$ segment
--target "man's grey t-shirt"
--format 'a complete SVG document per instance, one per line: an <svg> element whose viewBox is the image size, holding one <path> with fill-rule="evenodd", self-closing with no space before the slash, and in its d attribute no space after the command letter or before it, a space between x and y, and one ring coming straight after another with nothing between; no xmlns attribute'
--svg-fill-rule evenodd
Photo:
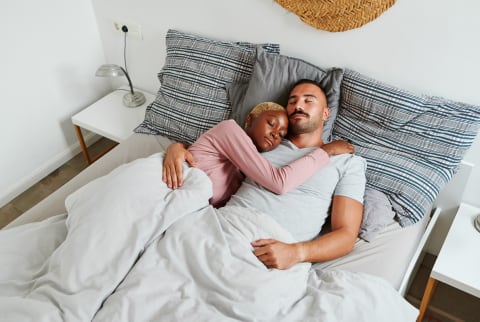
<svg viewBox="0 0 480 322"><path fill-rule="evenodd" d="M227 205L254 208L272 216L282 226L293 235L296 240L300 241L311 240L318 236L328 214L333 195L339 195L348 197L363 203L363 199L366 180L365 176L366 162L363 158L350 154L342 154L330 158L330 163L315 173L311 178L295 189L282 195L277 195L260 186L248 178L246 178L240 188L231 198ZM280 146L274 150L261 154L275 166L280 167L288 164L311 151L314 148L298 148L288 140L284 140Z"/></svg>

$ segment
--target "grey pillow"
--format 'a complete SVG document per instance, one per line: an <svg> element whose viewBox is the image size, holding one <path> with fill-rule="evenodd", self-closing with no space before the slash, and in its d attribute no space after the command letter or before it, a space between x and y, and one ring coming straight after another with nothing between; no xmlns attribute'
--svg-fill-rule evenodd
<svg viewBox="0 0 480 322"><path fill-rule="evenodd" d="M227 84L227 91L232 109L230 117L236 120L239 125L243 126L249 111L256 105L261 102L270 101L276 102L286 107L288 99L288 95L294 83L301 79L307 78L317 81L323 88L327 97L327 102L330 109L330 116L324 124L323 139L324 142L330 142L333 125L338 109L340 97L340 87L343 74L343 70L338 68L334 68L326 70L299 59L283 55L270 54L261 49L257 50L257 58L250 81Z"/></svg>
<svg viewBox="0 0 480 322"><path fill-rule="evenodd" d="M154 101L147 108L144 121L136 128L135 132L150 134L160 134L181 142L192 143L204 132L229 116L231 111L226 92L225 84L231 82L244 82L249 80L255 63L257 47L270 51L279 52L279 46L275 44L264 44L260 45L243 42L239 43L221 41L170 29L167 33L166 38L167 55L164 66L158 75L161 86Z"/></svg>
<svg viewBox="0 0 480 322"><path fill-rule="evenodd" d="M394 217L395 213L390 202L385 194L377 190L368 187L365 189L364 202L364 211L359 234L359 237L368 242L372 241L387 225L395 222Z"/></svg>

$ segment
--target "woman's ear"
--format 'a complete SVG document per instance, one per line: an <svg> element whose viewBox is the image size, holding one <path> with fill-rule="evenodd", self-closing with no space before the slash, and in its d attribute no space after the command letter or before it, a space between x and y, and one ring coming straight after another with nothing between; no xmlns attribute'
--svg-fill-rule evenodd
<svg viewBox="0 0 480 322"><path fill-rule="evenodd" d="M254 115L251 113L250 112L247 116L247 118L245 124L245 129L246 129L250 128L252 122L254 118Z"/></svg>

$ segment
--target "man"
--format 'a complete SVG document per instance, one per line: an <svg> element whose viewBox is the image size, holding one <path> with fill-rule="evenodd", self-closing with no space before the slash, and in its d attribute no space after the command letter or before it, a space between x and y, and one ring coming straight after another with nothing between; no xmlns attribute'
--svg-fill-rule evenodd
<svg viewBox="0 0 480 322"><path fill-rule="evenodd" d="M321 262L337 258L346 254L352 250L359 231L363 210L363 197L366 179L365 175L366 161L360 157L348 153L332 157L329 165L316 173L297 189L283 195L275 195L247 178L237 192L232 197L227 206L253 207L272 216L281 225L295 237L298 242L289 244L272 239L263 239L252 242L254 253L268 268L286 269L299 262ZM329 116L326 97L320 86L311 80L300 80L291 90L287 107L289 126L288 140L284 140L277 149L263 154L273 165L280 166L286 164L299 157L324 144L322 140L323 123ZM318 236L331 207L331 232ZM189 159L185 155L181 161Z"/></svg>
<svg viewBox="0 0 480 322"><path fill-rule="evenodd" d="M267 267L285 269L298 262L319 262L334 259L350 252L353 248L360 227L363 211L363 197L365 182L365 161L360 157L347 154L331 157L331 166L320 171L311 178L322 175L317 183L317 189L322 189L333 194L331 213L331 221L332 231L322 236L309 240L292 244L286 244L275 240L267 239L257 241L251 244L256 247L255 254ZM287 111L289 119L289 128L288 139L293 145L292 149L299 148L318 147L323 145L322 138L323 123L328 118L329 113L324 92L316 83L308 80L301 80L293 88L289 96ZM322 214L318 214L318 207L324 207L329 204L321 204L326 194L314 198L318 201L308 200L310 204L304 204L304 212L308 221L308 214L313 214L315 218L321 218ZM333 172L339 171L339 177L333 183L328 176L328 171ZM292 212L290 217L296 217L302 204L290 208ZM308 222L304 225L312 225L317 230L323 223ZM274 209L274 213L285 208L279 207ZM281 151L271 152L274 158L274 154ZM299 218L293 220L303 220L306 218ZM341 188L339 189L338 184L342 184ZM263 155L269 160L269 156ZM291 227L298 224L293 223ZM318 204L316 209L314 204Z"/></svg>

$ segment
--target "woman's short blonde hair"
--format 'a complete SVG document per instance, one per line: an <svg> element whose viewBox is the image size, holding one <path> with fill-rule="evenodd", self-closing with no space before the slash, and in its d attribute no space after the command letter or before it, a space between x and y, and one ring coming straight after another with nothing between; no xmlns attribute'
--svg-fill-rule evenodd
<svg viewBox="0 0 480 322"><path fill-rule="evenodd" d="M270 110L280 110L285 111L285 108L279 104L278 104L274 102L263 102L258 104L249 112L249 116L251 114L255 117L256 117L265 111ZM247 128L248 122L248 118L246 123L244 127Z"/></svg>

